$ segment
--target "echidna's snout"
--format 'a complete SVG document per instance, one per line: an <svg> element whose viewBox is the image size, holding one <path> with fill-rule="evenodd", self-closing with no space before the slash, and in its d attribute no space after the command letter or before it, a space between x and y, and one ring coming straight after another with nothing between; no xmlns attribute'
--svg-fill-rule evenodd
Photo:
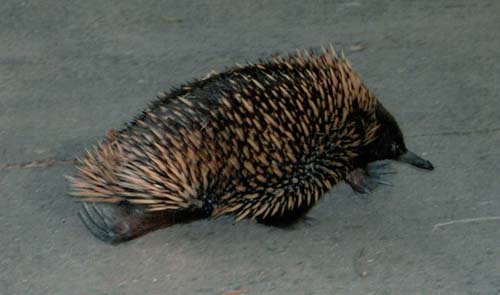
<svg viewBox="0 0 500 295"><path fill-rule="evenodd" d="M416 167L428 170L433 170L434 168L433 164L431 162L420 157L414 153L410 151L407 151L404 153L396 159L398 161L410 164Z"/></svg>

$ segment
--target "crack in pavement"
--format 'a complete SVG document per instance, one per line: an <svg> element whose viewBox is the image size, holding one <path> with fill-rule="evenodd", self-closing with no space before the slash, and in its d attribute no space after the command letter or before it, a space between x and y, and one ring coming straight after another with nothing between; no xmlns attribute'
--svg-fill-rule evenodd
<svg viewBox="0 0 500 295"><path fill-rule="evenodd" d="M75 157L70 159L65 159L61 160L53 159L49 159L33 161L26 162L20 163L12 163L0 164L0 170L22 169L33 168L46 168L59 164L74 164L76 161Z"/></svg>

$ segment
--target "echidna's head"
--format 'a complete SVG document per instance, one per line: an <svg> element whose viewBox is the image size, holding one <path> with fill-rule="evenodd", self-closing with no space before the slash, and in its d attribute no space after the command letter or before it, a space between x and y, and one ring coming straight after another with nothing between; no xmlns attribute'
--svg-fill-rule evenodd
<svg viewBox="0 0 500 295"><path fill-rule="evenodd" d="M376 140L369 144L366 149L366 154L365 156L369 162L380 160L390 159L408 163L419 168L430 170L435 169L430 161L423 159L407 149L403 139L403 135L394 117L385 109L381 103L378 103L376 113L377 120L380 124L379 133Z"/></svg>

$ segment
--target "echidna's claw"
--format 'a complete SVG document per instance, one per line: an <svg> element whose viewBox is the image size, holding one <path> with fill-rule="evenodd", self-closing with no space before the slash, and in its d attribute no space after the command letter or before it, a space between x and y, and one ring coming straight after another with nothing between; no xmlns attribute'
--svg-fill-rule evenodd
<svg viewBox="0 0 500 295"><path fill-rule="evenodd" d="M105 231L108 226L104 218L96 207L94 203L84 203L83 206L85 209L92 222L101 229Z"/></svg>
<svg viewBox="0 0 500 295"><path fill-rule="evenodd" d="M177 223L187 222L206 217L203 212L196 211L178 212L164 212L146 213L142 208L126 203L117 204L92 202L83 202L82 207L78 214L80 218L86 227L94 236L100 240L110 244L115 244L127 241L143 235L151 231Z"/></svg>
<svg viewBox="0 0 500 295"><path fill-rule="evenodd" d="M354 191L362 194L366 194L369 193L374 190L376 186L376 182L371 179L370 178L365 170L361 168L358 168L354 170L349 174L348 175L345 180L351 187Z"/></svg>
<svg viewBox="0 0 500 295"><path fill-rule="evenodd" d="M115 229L115 228L120 221L120 219L117 223L117 220L122 216L115 216L118 214L111 215L113 214L115 210L105 210L108 209L102 206L113 206L113 208L118 205L107 205L109 204L99 205L99 206L95 203L90 203L90 206L98 217L102 222L107 229Z"/></svg>
<svg viewBox="0 0 500 295"><path fill-rule="evenodd" d="M140 215L136 213L131 213L124 206L116 204L95 203L83 202L82 207L79 213L80 218L88 230L97 238L107 243L114 244L128 240L136 236L141 233L139 226L142 220Z"/></svg>
<svg viewBox="0 0 500 295"><path fill-rule="evenodd" d="M106 225L103 220L97 212L91 212L94 211L88 203L83 203L82 209L78 213L79 216L86 228L98 239L108 243L114 243L116 239L115 235L111 231L107 230Z"/></svg>
<svg viewBox="0 0 500 295"><path fill-rule="evenodd" d="M351 186L353 190L359 193L365 194L370 193L379 185L385 185L392 186L392 184L384 180L383 175L393 174L396 172L393 170L387 170L388 162L383 162L381 163L370 164L364 169L360 168L354 169L346 178L346 182Z"/></svg>
<svg viewBox="0 0 500 295"><path fill-rule="evenodd" d="M384 162L379 162L367 164L366 171L369 176L376 177L380 178L381 175L385 175L394 174L397 172L395 170L389 169L390 165L389 167L390 162L388 161L382 161Z"/></svg>

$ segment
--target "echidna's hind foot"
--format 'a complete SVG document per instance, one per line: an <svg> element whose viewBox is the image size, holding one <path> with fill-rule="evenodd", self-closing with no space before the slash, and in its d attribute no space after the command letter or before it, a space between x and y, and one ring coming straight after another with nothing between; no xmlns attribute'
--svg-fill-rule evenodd
<svg viewBox="0 0 500 295"><path fill-rule="evenodd" d="M388 169L388 162L382 162L380 163L373 163L369 164L366 168L358 168L353 170L346 178L346 182L351 186L353 190L359 193L363 193L363 194L372 192L379 184L387 185L391 185L390 183L384 180L384 175L391 174L395 173L395 171Z"/></svg>
<svg viewBox="0 0 500 295"><path fill-rule="evenodd" d="M119 204L96 203L88 202L83 202L79 215L82 221L90 232L99 239L110 244L114 244L130 240L151 231L165 226L167 220L152 215L148 215L139 208L125 203Z"/></svg>

